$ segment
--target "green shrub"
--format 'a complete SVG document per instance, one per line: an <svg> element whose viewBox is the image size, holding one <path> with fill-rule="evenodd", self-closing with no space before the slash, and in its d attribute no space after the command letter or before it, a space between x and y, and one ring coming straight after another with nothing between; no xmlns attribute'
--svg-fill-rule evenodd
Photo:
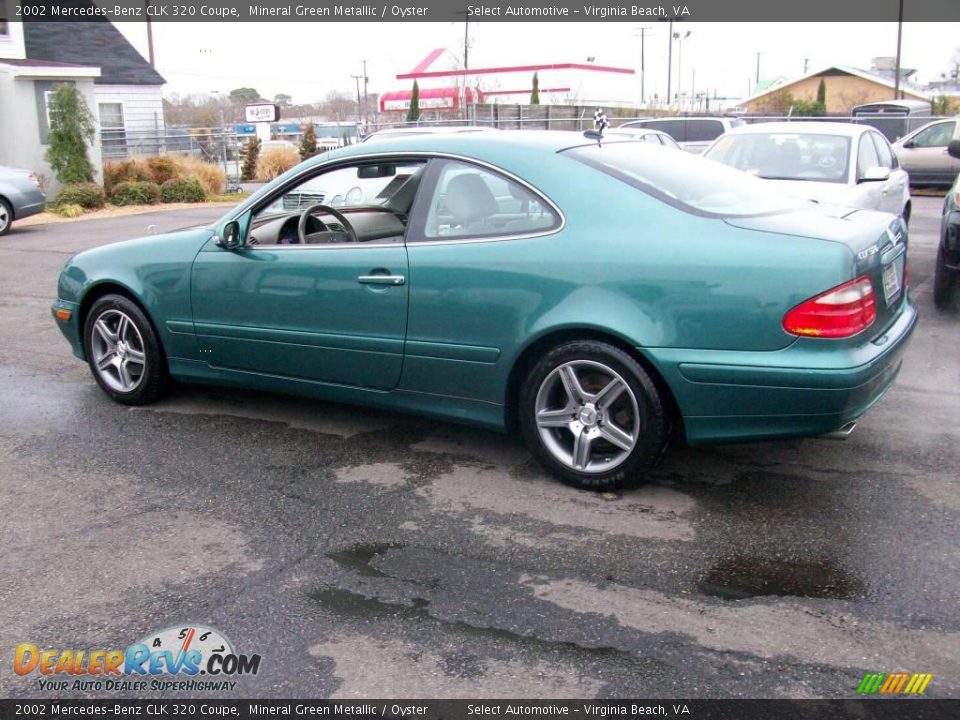
<svg viewBox="0 0 960 720"><path fill-rule="evenodd" d="M118 206L155 204L159 202L161 194L160 186L154 182L147 182L131 181L119 183L112 188L109 197L111 203Z"/></svg>
<svg viewBox="0 0 960 720"><path fill-rule="evenodd" d="M49 210L58 216L66 218L74 218L83 215L85 211L83 207L77 204L67 203L68 204L56 205L50 205Z"/></svg>
<svg viewBox="0 0 960 720"><path fill-rule="evenodd" d="M103 189L98 185L94 183L77 183L64 186L58 193L55 200L55 205L62 205L75 204L87 209L95 209L102 208L105 203L105 195Z"/></svg>
<svg viewBox="0 0 960 720"><path fill-rule="evenodd" d="M182 178L169 180L161 186L160 198L162 202L167 203L185 202L189 203L198 202L205 202L206 198L206 193L203 186L197 179L189 178Z"/></svg>
<svg viewBox="0 0 960 720"><path fill-rule="evenodd" d="M256 175L261 141L256 138L249 138L243 152L244 160L241 172L241 181L250 181L254 179Z"/></svg>

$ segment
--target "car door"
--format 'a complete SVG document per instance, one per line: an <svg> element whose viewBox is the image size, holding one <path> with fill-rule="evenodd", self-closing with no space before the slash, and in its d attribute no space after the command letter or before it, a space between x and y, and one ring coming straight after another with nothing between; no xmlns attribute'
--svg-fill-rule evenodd
<svg viewBox="0 0 960 720"><path fill-rule="evenodd" d="M957 137L957 120L948 120L931 124L900 145L897 152L899 161L904 170L908 172L911 182L916 183L924 182L942 184L949 184L960 169L960 162L947 154L947 146L952 138Z"/></svg>
<svg viewBox="0 0 960 720"><path fill-rule="evenodd" d="M504 348L513 346L530 329L525 325L529 314L542 300L529 284L555 250L552 235L563 225L559 211L532 187L492 167L451 159L437 159L429 165L407 236L411 278L410 311L401 390L490 402L500 381L502 369L497 363Z"/></svg>
<svg viewBox="0 0 960 720"><path fill-rule="evenodd" d="M283 187L240 217L244 245L232 251L211 243L197 256L192 273L192 299L194 322L202 359L215 368L378 389L395 388L402 368L408 301L408 262L404 243L405 223L425 162L362 164L392 172L390 177L364 177L358 166L340 167ZM307 212L315 202L331 201L340 198L339 218L324 210ZM295 230L304 212L308 213L305 236ZM344 228L344 219L356 230L356 241ZM386 205L403 194L397 208ZM347 196L354 197L354 206L342 204ZM401 166L407 178L398 178ZM317 219L326 229L318 230Z"/></svg>
<svg viewBox="0 0 960 720"><path fill-rule="evenodd" d="M900 169L887 139L878 132L869 132L868 134L874 143L880 166L889 170L890 176L883 184L881 192L881 209L894 214L900 215L903 211L907 198L908 193L906 172Z"/></svg>

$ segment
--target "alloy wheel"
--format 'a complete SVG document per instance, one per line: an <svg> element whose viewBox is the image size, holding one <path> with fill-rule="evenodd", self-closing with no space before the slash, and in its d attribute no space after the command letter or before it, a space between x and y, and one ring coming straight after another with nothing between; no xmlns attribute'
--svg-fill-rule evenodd
<svg viewBox="0 0 960 720"><path fill-rule="evenodd" d="M9 211L4 203L0 202L0 234L6 231L11 221L11 216Z"/></svg>
<svg viewBox="0 0 960 720"><path fill-rule="evenodd" d="M124 312L117 310L106 310L97 319L92 328L91 343L94 365L98 374L105 384L116 392L129 393L136 389L143 379L146 369L146 363L143 339L135 323Z"/></svg>
<svg viewBox="0 0 960 720"><path fill-rule="evenodd" d="M608 471L622 464L636 447L640 431L640 412L635 394L623 377L608 366L595 361L575 360L558 366L548 374L541 384L535 402L536 426L543 444L559 462L579 472L594 474Z"/></svg>

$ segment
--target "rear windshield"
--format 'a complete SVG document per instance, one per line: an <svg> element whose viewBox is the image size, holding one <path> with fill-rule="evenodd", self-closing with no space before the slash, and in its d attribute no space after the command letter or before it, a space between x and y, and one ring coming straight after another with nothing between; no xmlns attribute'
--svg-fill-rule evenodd
<svg viewBox="0 0 960 720"><path fill-rule="evenodd" d="M804 206L810 202L788 196L772 188L765 182L740 171L691 154L638 142L605 142L566 149L564 154L688 212L719 217L738 217L769 214L788 211Z"/></svg>
<svg viewBox="0 0 960 720"><path fill-rule="evenodd" d="M727 135L710 148L705 157L764 179L846 183L848 178L851 140L848 136L813 133L801 133L774 132L757 132Z"/></svg>

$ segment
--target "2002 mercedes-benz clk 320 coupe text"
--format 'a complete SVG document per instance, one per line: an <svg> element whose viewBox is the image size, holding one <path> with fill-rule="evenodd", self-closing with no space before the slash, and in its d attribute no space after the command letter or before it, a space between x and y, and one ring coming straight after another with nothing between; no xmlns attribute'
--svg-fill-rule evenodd
<svg viewBox="0 0 960 720"><path fill-rule="evenodd" d="M580 488L607 489L634 483L657 461L672 435L696 443L815 435L847 431L892 383L917 316L907 292L906 228L893 214L828 207L783 196L752 177L708 160L629 140L598 141L575 133L527 131L410 137L348 147L305 162L268 185L212 226L100 247L76 255L63 270L53 312L75 355L86 360L102 389L121 404L144 404L160 398L169 376L181 381L245 386L408 411L522 432L532 451L556 475Z"/></svg>

